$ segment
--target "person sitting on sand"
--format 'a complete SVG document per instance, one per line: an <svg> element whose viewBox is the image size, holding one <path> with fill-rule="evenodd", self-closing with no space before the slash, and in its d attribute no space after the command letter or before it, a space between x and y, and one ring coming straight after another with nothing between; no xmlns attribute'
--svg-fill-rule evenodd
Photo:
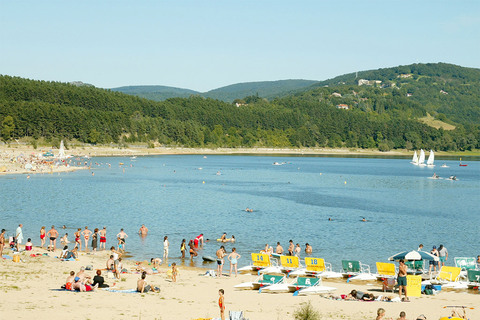
<svg viewBox="0 0 480 320"><path fill-rule="evenodd" d="M72 286L75 278L75 272L73 271L71 271L69 276L67 277L65 287L66 290L72 290Z"/></svg>
<svg viewBox="0 0 480 320"><path fill-rule="evenodd" d="M33 245L31 241L31 238L29 238L28 237L27 242L25 245L25 251L31 251L33 249Z"/></svg>
<svg viewBox="0 0 480 320"><path fill-rule="evenodd" d="M386 312L383 308L379 308L377 311L377 315L376 320L394 320L391 318L385 318L385 314Z"/></svg>
<svg viewBox="0 0 480 320"><path fill-rule="evenodd" d="M401 311L398 319L396 320L406 320L406 313L403 311Z"/></svg>
<svg viewBox="0 0 480 320"><path fill-rule="evenodd" d="M159 292L158 291L147 283L145 279L146 279L146 272L142 272L141 279L140 278L137 282L137 292L138 292L142 293L151 291L155 292Z"/></svg>
<svg viewBox="0 0 480 320"><path fill-rule="evenodd" d="M77 271L76 277L79 277L83 283L84 283L89 280L91 280L91 277L86 274L85 271L85 267L82 266L79 271L78 273Z"/></svg>
<svg viewBox="0 0 480 320"><path fill-rule="evenodd" d="M106 267L108 271L114 271L114 264L115 260L114 259L114 255L110 255L110 257L107 261L106 263Z"/></svg>
<svg viewBox="0 0 480 320"><path fill-rule="evenodd" d="M104 278L101 274L101 270L99 268L96 272L96 274L93 279L93 284L94 286L98 286L100 288L108 288L109 286L109 285L104 283Z"/></svg>
<svg viewBox="0 0 480 320"><path fill-rule="evenodd" d="M64 248L60 256L61 259L71 259L69 258L77 259L78 257L78 248L76 247L71 251L68 250L68 246L64 246Z"/></svg>

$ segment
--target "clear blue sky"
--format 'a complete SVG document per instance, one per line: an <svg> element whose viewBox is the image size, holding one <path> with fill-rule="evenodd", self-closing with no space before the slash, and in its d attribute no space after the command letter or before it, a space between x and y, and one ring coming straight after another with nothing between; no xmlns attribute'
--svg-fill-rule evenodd
<svg viewBox="0 0 480 320"><path fill-rule="evenodd" d="M78 80L106 88L128 85L166 85L204 91L234 83L254 81L289 79L303 79L322 80L350 72L422 62L446 62L471 67L480 68L480 1L438 1L416 0L390 1L386 0L366 1L355 0L305 1L262 0L174 1L104 1L98 0L60 1L38 0L30 1L0 0L0 73L34 79L68 82Z"/></svg>

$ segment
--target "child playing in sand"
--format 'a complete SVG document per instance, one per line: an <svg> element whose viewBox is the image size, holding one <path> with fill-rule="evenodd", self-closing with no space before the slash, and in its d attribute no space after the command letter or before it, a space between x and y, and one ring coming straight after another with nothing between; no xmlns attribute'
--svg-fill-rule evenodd
<svg viewBox="0 0 480 320"><path fill-rule="evenodd" d="M220 310L220 314L221 320L225 320L225 306L224 295L224 291L225 290L221 289L219 291L219 302L218 300Z"/></svg>
<svg viewBox="0 0 480 320"><path fill-rule="evenodd" d="M172 281L175 282L176 282L177 275L178 271L176 265L176 263L172 263Z"/></svg>

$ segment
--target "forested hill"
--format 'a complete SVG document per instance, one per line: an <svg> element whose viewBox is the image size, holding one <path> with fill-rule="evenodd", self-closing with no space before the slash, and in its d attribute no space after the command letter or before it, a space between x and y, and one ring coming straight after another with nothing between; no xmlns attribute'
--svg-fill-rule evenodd
<svg viewBox="0 0 480 320"><path fill-rule="evenodd" d="M196 95L228 102L243 98L247 96L258 95L265 98L271 98L283 96L293 91L306 88L318 82L311 80L280 80L276 81L250 82L234 84L205 92L199 92L187 89L163 86L129 86L110 89L113 91L117 91L157 101L163 101L170 98L179 97L189 97L192 95Z"/></svg>
<svg viewBox="0 0 480 320"><path fill-rule="evenodd" d="M193 147L323 147L374 148L389 150L394 148L448 150L470 150L480 148L480 131L478 83L465 74L461 85L446 76L439 75L435 78L428 76L405 75L393 85L368 79L366 84L332 84L327 87L320 87L269 101L257 95L252 95L231 103L198 96L186 98L174 98L159 102L98 88L54 82L37 81L0 75L0 137L5 141L15 138L23 138L32 142L41 137L56 144L61 139L93 143L116 143L124 145L143 141L151 146L160 144ZM428 114L438 122L450 125L452 130L437 129L421 122ZM432 95L410 89L417 83L421 83L427 79L432 79L432 83L424 82L421 87ZM413 97L423 95L429 100L425 104ZM439 78L444 79L442 90L437 87L441 85Z"/></svg>
<svg viewBox="0 0 480 320"><path fill-rule="evenodd" d="M176 97L185 98L189 97L192 95L199 95L202 93L192 90L166 86L151 85L147 86L129 86L114 88L110 90L116 91L131 95L133 95L152 100L159 101L163 101L167 99Z"/></svg>
<svg viewBox="0 0 480 320"><path fill-rule="evenodd" d="M446 118L459 123L480 123L480 69L468 68L446 63L430 63L428 64L415 64L347 74L315 84L311 87L334 87L340 90L356 88L369 86L385 90L376 90L377 94L383 91L388 93L390 88L396 89L392 92L398 97L409 97L408 101L417 102L422 111L439 115L442 120Z"/></svg>

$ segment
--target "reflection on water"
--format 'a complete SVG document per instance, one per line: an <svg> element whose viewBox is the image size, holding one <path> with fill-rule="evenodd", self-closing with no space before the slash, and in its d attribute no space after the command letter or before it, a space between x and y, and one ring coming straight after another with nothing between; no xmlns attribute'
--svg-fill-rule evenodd
<svg viewBox="0 0 480 320"><path fill-rule="evenodd" d="M338 270L342 259L356 259L373 266L376 261L384 261L395 252L407 249L416 249L419 243L423 243L428 251L434 245L444 244L448 248L450 256L475 256L480 254L479 244L470 240L478 235L479 213L480 169L479 162L468 161L469 167L459 167L457 159L443 161L451 168L423 168L414 166L404 159L320 157L225 156L196 156L173 155L167 156L138 157L134 163L125 158L96 158L95 176L86 171L56 175L33 175L28 180L23 176L0 177L0 227L8 229L8 234L12 234L18 223L24 223L24 236L32 238L35 245L39 244L39 230L42 225L67 225L67 230L60 230L60 235L67 231L72 238L74 229L87 225L91 228L107 226L107 247L118 244L115 237L122 227L130 236L125 247L137 260L163 256L163 236L168 235L170 242L170 262L179 262L181 239L192 239L202 232L210 239L194 260L195 265L214 268L215 264L203 264L201 257L205 255L213 256L221 244L215 241L224 232L237 238L237 243L224 243L228 254L234 246L243 257L238 261L240 266L247 264L251 253L264 248L266 243L275 246L278 240L286 250L290 239L304 248L306 241L313 246L314 256L323 257ZM434 172L444 178L454 175L458 176L458 181L428 179ZM148 236L143 238L137 234L142 223L149 228ZM191 263L187 251L186 265ZM252 208L254 212L245 212L246 207ZM364 216L368 221L362 222Z"/></svg>

